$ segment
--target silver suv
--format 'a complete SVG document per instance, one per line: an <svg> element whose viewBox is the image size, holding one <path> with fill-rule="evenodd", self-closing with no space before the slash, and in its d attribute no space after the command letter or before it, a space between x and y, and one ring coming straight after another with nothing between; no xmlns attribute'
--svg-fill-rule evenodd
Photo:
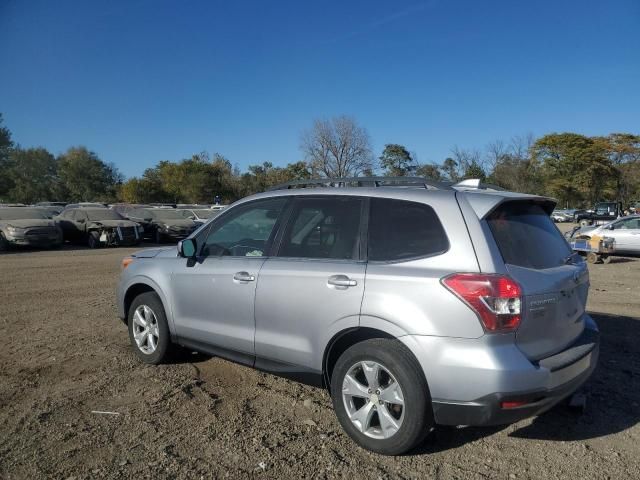
<svg viewBox="0 0 640 480"><path fill-rule="evenodd" d="M130 340L139 359L152 365L165 361L176 344L329 389L338 419L347 433L363 448L384 454L400 454L417 445L437 425L485 425L509 423L541 413L575 391L592 373L598 358L598 328L585 309L589 283L587 265L572 251L549 217L556 202L547 198L464 185L446 186L423 180L370 178L298 182L240 200L173 248L143 250L123 261L124 270L117 290L118 313L128 325Z"/></svg>

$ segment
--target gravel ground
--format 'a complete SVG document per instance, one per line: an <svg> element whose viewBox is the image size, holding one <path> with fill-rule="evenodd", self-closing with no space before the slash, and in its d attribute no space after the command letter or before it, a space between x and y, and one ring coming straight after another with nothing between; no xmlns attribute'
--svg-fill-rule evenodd
<svg viewBox="0 0 640 480"><path fill-rule="evenodd" d="M592 285L588 308L602 329L601 364L585 388L589 401L584 415L563 405L537 418L498 428L438 428L417 450L399 458L383 457L360 449L343 433L333 413L328 393L217 359L188 353L171 365L146 366L137 361L130 348L125 326L117 319L114 292L120 260L130 249L89 250L66 248L60 251L16 252L0 256L0 335L4 346L0 350L0 478L150 478L303 477L332 478L346 476L358 478L640 478L640 346L640 259L615 259L610 265L590 265Z"/></svg>

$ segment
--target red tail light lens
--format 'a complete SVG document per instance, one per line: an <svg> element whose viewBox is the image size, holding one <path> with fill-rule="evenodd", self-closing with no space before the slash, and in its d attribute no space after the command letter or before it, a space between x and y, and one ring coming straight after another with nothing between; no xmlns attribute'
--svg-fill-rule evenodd
<svg viewBox="0 0 640 480"><path fill-rule="evenodd" d="M453 293L466 303L478 316L486 332L506 332L515 330L519 326L521 318L522 292L520 285L509 277L501 275L466 273L452 274L442 279L442 283Z"/></svg>

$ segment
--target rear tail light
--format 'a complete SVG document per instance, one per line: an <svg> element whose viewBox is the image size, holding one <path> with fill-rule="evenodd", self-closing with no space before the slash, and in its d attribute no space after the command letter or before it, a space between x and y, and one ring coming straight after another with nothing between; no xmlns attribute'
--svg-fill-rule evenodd
<svg viewBox="0 0 640 480"><path fill-rule="evenodd" d="M486 332L508 332L517 329L521 320L522 290L518 283L506 276L493 274L460 273L448 276L442 279L442 284L468 305L478 316Z"/></svg>

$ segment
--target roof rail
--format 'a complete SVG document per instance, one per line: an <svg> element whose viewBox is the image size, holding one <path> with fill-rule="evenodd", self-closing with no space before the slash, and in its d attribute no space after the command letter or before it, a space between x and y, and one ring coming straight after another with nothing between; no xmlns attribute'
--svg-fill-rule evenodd
<svg viewBox="0 0 640 480"><path fill-rule="evenodd" d="M481 182L481 180L476 178L471 179L466 179L452 185L450 186L454 189L459 190L476 190L499 191L504 191L506 190L496 185Z"/></svg>
<svg viewBox="0 0 640 480"><path fill-rule="evenodd" d="M420 187L431 190L451 190L451 187L444 183L432 180L422 177L411 177L406 176L402 177L358 177L336 178L327 178L303 180L297 180L274 186L268 189L268 191L302 188L315 187L384 187L390 186L411 187Z"/></svg>

